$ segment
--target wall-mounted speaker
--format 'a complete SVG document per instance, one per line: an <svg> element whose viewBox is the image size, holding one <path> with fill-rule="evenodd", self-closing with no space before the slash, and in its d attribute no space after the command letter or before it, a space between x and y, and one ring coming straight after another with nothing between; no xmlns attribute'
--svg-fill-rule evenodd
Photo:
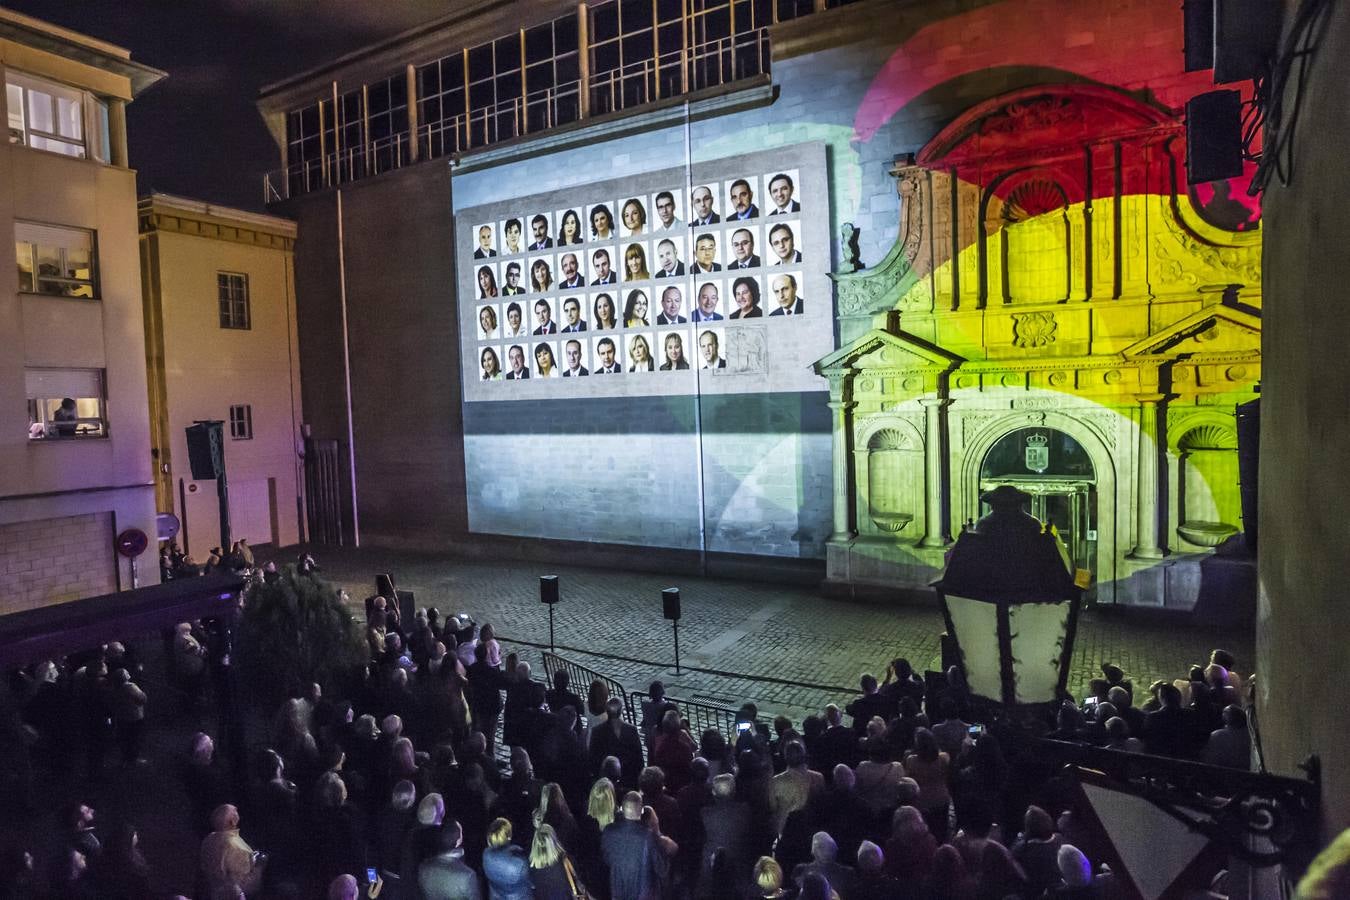
<svg viewBox="0 0 1350 900"><path fill-rule="evenodd" d="M1243 170L1241 103L1239 91L1219 90L1193 96L1186 104L1187 177L1194 184L1239 177Z"/></svg>
<svg viewBox="0 0 1350 900"><path fill-rule="evenodd" d="M222 422L200 422L185 428L190 468L193 479L198 480L216 479L224 473Z"/></svg>
<svg viewBox="0 0 1350 900"><path fill-rule="evenodd" d="M1213 0L1213 56L1214 83L1221 84L1255 79L1265 72L1277 52L1282 25L1281 20L1283 4L1272 0ZM1189 31L1186 40L1189 47Z"/></svg>
<svg viewBox="0 0 1350 900"><path fill-rule="evenodd" d="M1214 8L1215 0L1184 0L1183 5L1184 29L1184 49L1185 71L1200 71L1214 68Z"/></svg>

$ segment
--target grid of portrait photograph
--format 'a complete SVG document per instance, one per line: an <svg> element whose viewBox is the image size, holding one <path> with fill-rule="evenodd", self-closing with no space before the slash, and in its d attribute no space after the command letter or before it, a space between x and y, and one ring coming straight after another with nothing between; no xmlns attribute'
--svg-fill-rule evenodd
<svg viewBox="0 0 1350 900"><path fill-rule="evenodd" d="M804 266L823 267L827 248L804 246L796 168L721 179L634 196L600 199L557 210L533 211L471 226L479 380L492 381L727 368L725 322L756 323L765 328L776 319L806 315L809 302L801 290Z"/></svg>

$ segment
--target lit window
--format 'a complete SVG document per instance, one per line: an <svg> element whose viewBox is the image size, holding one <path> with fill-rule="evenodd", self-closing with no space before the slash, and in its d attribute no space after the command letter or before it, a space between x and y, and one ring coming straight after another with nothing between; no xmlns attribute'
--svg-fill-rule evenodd
<svg viewBox="0 0 1350 900"><path fill-rule="evenodd" d="M218 272L218 294L220 327L230 329L251 329L248 281L247 275L238 273Z"/></svg>
<svg viewBox="0 0 1350 900"><path fill-rule="evenodd" d="M253 438L253 429L251 415L251 405L232 405L229 410L230 435L233 440L249 440Z"/></svg>
<svg viewBox="0 0 1350 900"><path fill-rule="evenodd" d="M102 161L108 161L106 104L87 92L25 74L10 72L6 76L9 136L10 142L50 152L81 158L91 155Z"/></svg>
<svg viewBox="0 0 1350 900"><path fill-rule="evenodd" d="M24 372L29 414L28 436L30 440L63 439L106 437L108 433L103 386L103 371L98 369L25 368Z"/></svg>
<svg viewBox="0 0 1350 900"><path fill-rule="evenodd" d="M15 221L16 256L20 291L68 297L95 298L97 291L94 244L94 233L86 230Z"/></svg>

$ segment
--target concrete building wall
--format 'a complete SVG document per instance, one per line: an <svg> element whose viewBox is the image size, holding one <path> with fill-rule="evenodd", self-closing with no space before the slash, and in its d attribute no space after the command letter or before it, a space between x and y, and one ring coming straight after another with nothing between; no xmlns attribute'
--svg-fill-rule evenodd
<svg viewBox="0 0 1350 900"><path fill-rule="evenodd" d="M201 418L226 421L226 469L229 481L232 536L257 544L292 545L300 540L303 481L297 447L300 438L301 398L292 255L294 223L155 194L141 202L142 239L147 245L148 301L155 304L165 397L156 433L160 448L161 504L178 515L184 526L180 542L199 561L220 539L217 495L213 480L194 481L188 462L185 428ZM221 272L247 275L250 321L248 330L220 327L217 274ZM229 409L236 404L251 408L252 439L230 438Z"/></svg>
<svg viewBox="0 0 1350 900"><path fill-rule="evenodd" d="M1299 776L1298 765L1313 752L1321 756L1324 835L1329 837L1350 826L1350 754L1339 677L1350 632L1344 612L1346 589L1345 561L1350 555L1350 533L1346 527L1346 499L1350 494L1350 468L1345 465L1345 447L1350 446L1350 368L1344 348L1350 343L1350 257L1342 249L1343 211L1350 184L1343 156L1350 134L1350 6L1328 2L1320 38L1302 84L1302 105L1292 131L1279 133L1279 145L1293 153L1288 185L1273 177L1264 194L1265 224L1264 280L1268 297L1263 346L1266 373L1262 385L1259 582L1256 670L1261 731L1268 765L1276 773ZM1296 79L1291 77L1284 99L1286 111L1295 103ZM1267 153L1278 144L1267 134Z"/></svg>
<svg viewBox="0 0 1350 900"><path fill-rule="evenodd" d="M118 588L114 558L107 552L114 534L112 513L102 512L0 525L0 615L113 592Z"/></svg>

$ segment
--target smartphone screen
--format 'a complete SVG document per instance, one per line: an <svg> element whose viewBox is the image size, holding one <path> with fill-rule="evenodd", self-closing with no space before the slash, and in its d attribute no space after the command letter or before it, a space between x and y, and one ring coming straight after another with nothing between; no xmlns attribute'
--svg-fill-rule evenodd
<svg viewBox="0 0 1350 900"><path fill-rule="evenodd" d="M375 867L368 867L366 872L367 878L367 882L371 884L375 883L377 879L377 873Z"/></svg>

